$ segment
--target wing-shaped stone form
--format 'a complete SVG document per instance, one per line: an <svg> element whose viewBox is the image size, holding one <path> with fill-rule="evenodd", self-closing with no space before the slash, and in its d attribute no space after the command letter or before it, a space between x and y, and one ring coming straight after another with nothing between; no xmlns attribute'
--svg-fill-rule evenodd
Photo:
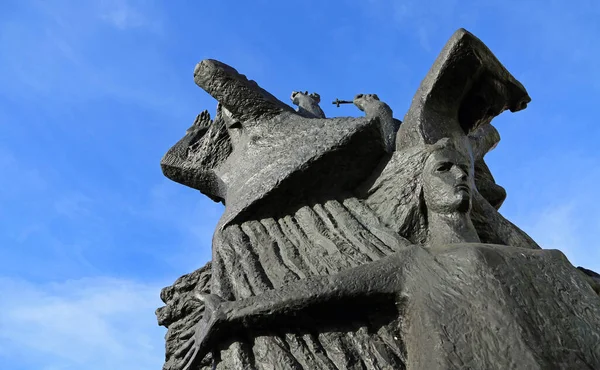
<svg viewBox="0 0 600 370"><path fill-rule="evenodd" d="M445 137L460 139L462 135L469 134L507 109L514 112L524 109L531 100L525 89L506 69L480 40L464 29L459 29L446 44L418 89L397 136L396 145L398 149L420 144L432 144Z"/></svg>
<svg viewBox="0 0 600 370"><path fill-rule="evenodd" d="M472 217L482 241L537 249L540 248L529 236L497 212L506 197L504 189L497 185L483 159L484 155L496 145L501 138L490 123L494 117L506 110L514 112L524 109L531 100L522 84L513 77L486 46L476 37L464 29L458 29L446 44L418 89L396 137L396 147L398 151L415 145L432 144L443 138L451 138L467 152L472 152L474 165L476 169L475 182L477 191L474 195Z"/></svg>
<svg viewBox="0 0 600 370"><path fill-rule="evenodd" d="M222 226L249 212L257 212L267 196L269 204L298 204L317 195L324 197L352 190L371 172L386 152L386 131L376 117L322 119L299 114L229 66L213 60L206 60L198 64L194 72L196 83L220 102L216 120L199 140L195 131L189 133L166 154L161 163L165 175L173 180L196 189L226 204L226 210L221 222Z"/></svg>

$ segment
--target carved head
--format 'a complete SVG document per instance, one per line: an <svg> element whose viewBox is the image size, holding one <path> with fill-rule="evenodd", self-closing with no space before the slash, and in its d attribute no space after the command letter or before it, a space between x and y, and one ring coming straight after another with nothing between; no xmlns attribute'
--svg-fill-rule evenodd
<svg viewBox="0 0 600 370"><path fill-rule="evenodd" d="M297 91L293 91L290 97L291 100L294 105L299 105L299 99L301 98L302 94L302 93Z"/></svg>
<svg viewBox="0 0 600 370"><path fill-rule="evenodd" d="M419 145L394 153L381 172L374 173L374 182L368 184L366 202L382 220L386 220L389 226L401 235L415 243L425 243L428 235L428 211L441 213L470 212L471 196L473 192L473 166L468 155L455 146L450 139L442 139L432 145Z"/></svg>
<svg viewBox="0 0 600 370"><path fill-rule="evenodd" d="M473 167L468 156L462 153L444 139L434 145L435 148L426 160L424 165L422 179L423 185L422 189L426 207L430 211L442 214L449 214L457 212L466 213L470 211L471 207L471 198L473 178Z"/></svg>
<svg viewBox="0 0 600 370"><path fill-rule="evenodd" d="M374 102L378 102L380 101L379 97L375 94L358 94L354 97L353 101L356 107L360 110L364 112L366 108L369 104L373 104Z"/></svg>
<svg viewBox="0 0 600 370"><path fill-rule="evenodd" d="M290 97L291 100L294 105L300 105L302 101L308 101L312 100L316 104L320 103L320 95L317 93L310 93L309 95L308 91L302 92L297 91L293 91Z"/></svg>

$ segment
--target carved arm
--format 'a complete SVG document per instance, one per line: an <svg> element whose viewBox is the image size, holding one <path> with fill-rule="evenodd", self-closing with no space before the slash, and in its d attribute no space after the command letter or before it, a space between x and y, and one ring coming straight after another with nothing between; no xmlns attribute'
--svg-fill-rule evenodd
<svg viewBox="0 0 600 370"><path fill-rule="evenodd" d="M403 285L405 267L415 263L416 255L424 250L417 246L410 246L394 254L371 263L347 270L335 275L310 277L252 297L235 301L223 301L215 296L199 296L205 303L204 317L192 331L182 334L182 338L189 339L176 353L176 358L182 358L179 368L187 370L198 364L207 353L238 337L256 336L289 326L298 329L310 329L317 325L328 325L332 327L342 324L349 324L355 319L363 317L374 311L387 311L396 314L400 300L399 294Z"/></svg>
<svg viewBox="0 0 600 370"><path fill-rule="evenodd" d="M240 329L254 332L271 329L275 326L291 324L295 327L301 326L305 318L312 322L317 321L325 323L346 322L383 305L396 303L396 296L401 287L403 265L407 263L404 259L405 253L400 252L377 261L342 272L336 275L320 276L304 279L274 290L267 291L260 295L237 301L223 302L222 307L226 327L233 332Z"/></svg>

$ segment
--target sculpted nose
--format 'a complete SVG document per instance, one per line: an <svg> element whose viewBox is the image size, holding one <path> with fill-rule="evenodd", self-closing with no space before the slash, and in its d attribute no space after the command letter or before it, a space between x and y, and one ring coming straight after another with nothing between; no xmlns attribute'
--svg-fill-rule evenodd
<svg viewBox="0 0 600 370"><path fill-rule="evenodd" d="M457 166L454 166L453 169L452 169L457 180L466 181L468 178L468 173L464 170Z"/></svg>

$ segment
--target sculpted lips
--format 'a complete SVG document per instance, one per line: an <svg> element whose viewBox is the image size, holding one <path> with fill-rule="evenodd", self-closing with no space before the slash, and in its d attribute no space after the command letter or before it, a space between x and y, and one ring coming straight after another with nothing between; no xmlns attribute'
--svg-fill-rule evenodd
<svg viewBox="0 0 600 370"><path fill-rule="evenodd" d="M454 187L458 190L463 190L467 192L468 194L470 191L470 187L466 184L458 184Z"/></svg>

